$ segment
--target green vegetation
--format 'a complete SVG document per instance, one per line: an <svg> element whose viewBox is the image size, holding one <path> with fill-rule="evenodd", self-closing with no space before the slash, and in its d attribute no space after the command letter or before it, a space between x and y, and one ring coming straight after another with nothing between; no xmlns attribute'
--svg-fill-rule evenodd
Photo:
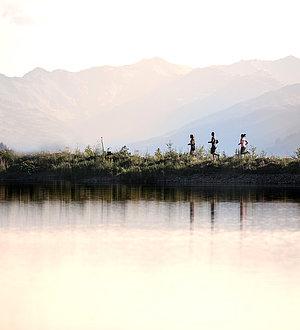
<svg viewBox="0 0 300 330"><path fill-rule="evenodd" d="M136 182L145 182L150 183L170 177L189 177L195 175L228 174L289 174L296 175L300 174L300 147L295 153L295 157L268 157L264 155L257 156L254 151L249 155L241 157L237 156L227 157L224 153L219 160L213 161L203 147L197 149L194 156L175 151L170 144L166 152L162 152L158 149L154 155L147 155L131 154L127 148L123 147L118 151L111 154L100 152L96 149L88 147L82 152L78 150L74 152L68 150L52 153L19 154L7 149L0 151L0 179L17 180L34 178L42 180L54 179L63 180L99 179L103 178Z"/></svg>

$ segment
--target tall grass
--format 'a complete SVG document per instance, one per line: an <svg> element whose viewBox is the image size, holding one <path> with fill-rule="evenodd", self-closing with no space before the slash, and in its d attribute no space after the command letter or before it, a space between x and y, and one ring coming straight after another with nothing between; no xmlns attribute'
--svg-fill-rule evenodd
<svg viewBox="0 0 300 330"><path fill-rule="evenodd" d="M141 155L137 153L133 154L125 147L111 154L105 152L101 152L95 148L88 147L83 151L76 150L74 151L67 150L53 153L44 152L28 154L17 153L7 149L0 151L0 177L15 178L20 177L39 176L52 177L64 179L73 179L86 177L109 176L119 176L131 178L145 178L169 175L185 176L200 173L226 173L230 172L241 173L300 173L300 148L297 149L294 157L268 157L265 155L257 155L254 153L242 157L238 156L229 157L224 154L220 156L220 159L213 161L208 153L202 147L197 149L194 155L192 156L184 152L177 152L170 146L165 153L157 149L154 155Z"/></svg>

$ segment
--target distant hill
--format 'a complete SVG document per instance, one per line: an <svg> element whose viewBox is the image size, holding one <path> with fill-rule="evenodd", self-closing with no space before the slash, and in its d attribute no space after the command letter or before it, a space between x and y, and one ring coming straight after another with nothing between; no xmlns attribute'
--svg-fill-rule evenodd
<svg viewBox="0 0 300 330"><path fill-rule="evenodd" d="M74 73L61 70L51 72L38 68L28 73L24 77L10 78L3 75L0 76L0 113L1 137L6 143L15 148L22 149L55 148L69 144L76 144L93 143L95 139L104 134L106 129L111 123L111 118L106 123L101 116L115 107L146 95L155 89L159 88L177 79L182 75L190 71L187 67L172 64L157 58L144 60L132 65L117 67L106 66L93 68ZM95 132L90 131L95 114L99 115L100 119L95 126ZM113 137L113 124L112 129L110 138Z"/></svg>
<svg viewBox="0 0 300 330"><path fill-rule="evenodd" d="M243 61L234 64L192 69L188 67L169 63L159 58L146 59L134 64L116 67L106 66L92 68L78 72L71 72L60 70L49 72L41 68L36 68L22 77L7 77L0 74L0 123L1 133L0 140L11 147L20 150L57 149L68 145L73 147L96 143L103 136L106 144L113 147L151 138L155 136L173 135L170 131L174 132L179 146L184 147L186 142L185 132L192 127L198 127L203 120L211 131L211 126L218 127L218 121L227 122L228 109L251 103L258 97L274 91L269 102L270 109L268 113L274 111L274 116L269 117L269 124L276 126L276 109L284 106L277 104L278 92L282 87L300 82L300 59L290 56L274 61L261 61L257 60ZM291 135L294 140L296 132L286 135L291 127L290 122L284 122L284 130L275 148L267 141L273 153L285 149L283 141ZM239 113L246 118L246 106L240 108ZM251 123L247 123L244 130L250 133ZM224 149L231 149L233 145L227 144ZM207 122L210 117L217 122ZM144 148L143 143L133 143ZM163 143L164 139L160 138L156 141Z"/></svg>
<svg viewBox="0 0 300 330"><path fill-rule="evenodd" d="M230 73L236 75L247 75L255 73L259 71L268 74L285 85L292 84L300 82L300 59L291 55L286 57L273 61L251 60L238 62L231 65L217 66L217 67L225 72Z"/></svg>
<svg viewBox="0 0 300 330"><path fill-rule="evenodd" d="M153 152L157 147L165 146L170 140L176 148L183 150L187 150L187 146L189 134L195 134L198 144L208 146L207 142L209 139L211 131L215 131L220 142L218 148L220 153L223 150L228 153L233 154L238 145L240 133L247 133L247 138L249 141L250 145L257 147L261 151L263 150L271 154L291 155L300 144L300 84L294 84L264 94L258 97L237 104L224 110L213 114L184 126L174 131L159 137L133 144L131 147L143 151Z"/></svg>

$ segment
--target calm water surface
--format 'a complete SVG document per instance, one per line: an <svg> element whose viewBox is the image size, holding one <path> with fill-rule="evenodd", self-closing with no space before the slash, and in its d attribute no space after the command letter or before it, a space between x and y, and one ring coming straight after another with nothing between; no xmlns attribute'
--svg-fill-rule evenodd
<svg viewBox="0 0 300 330"><path fill-rule="evenodd" d="M0 186L0 330L9 330L128 329L133 330L202 329L207 330L276 329L300 329L299 303L300 299L300 203L299 190L245 189L162 188L114 186L95 187L56 185L50 186Z"/></svg>

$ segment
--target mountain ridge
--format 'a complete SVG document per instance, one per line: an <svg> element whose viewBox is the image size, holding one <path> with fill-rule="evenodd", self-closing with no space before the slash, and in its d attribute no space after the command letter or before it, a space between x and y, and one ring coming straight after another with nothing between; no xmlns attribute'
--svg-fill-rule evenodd
<svg viewBox="0 0 300 330"><path fill-rule="evenodd" d="M276 90L270 91L247 101L240 102L224 110L207 116L198 121L189 124L172 131L167 134L147 140L131 144L132 149L138 149L144 152L153 152L156 148L164 146L170 141L175 144L173 146L182 150L187 149L187 143L189 134L194 134L198 139L200 134L200 145L207 146L206 142L209 138L211 131L215 131L220 142L219 151L224 151L230 154L234 153L238 145L239 134L246 131L252 146L258 147L260 151L266 151L270 153L277 153L283 155L291 155L300 143L299 137L300 137L299 125L300 121L300 83L284 86ZM266 125L271 119L272 125ZM259 125L260 129L256 130Z"/></svg>
<svg viewBox="0 0 300 330"><path fill-rule="evenodd" d="M170 63L160 58L143 59L131 65L94 67L76 72L61 70L48 71L37 67L21 77L8 77L0 74L0 96L1 140L17 150L35 150L69 146L82 146L95 143L103 135L110 146L118 146L164 134L214 113L222 111L235 104L249 100L267 92L278 89L295 81L300 83L300 59L289 56L275 61L265 61L253 60L236 62L230 65L213 66L201 68L191 68Z"/></svg>

